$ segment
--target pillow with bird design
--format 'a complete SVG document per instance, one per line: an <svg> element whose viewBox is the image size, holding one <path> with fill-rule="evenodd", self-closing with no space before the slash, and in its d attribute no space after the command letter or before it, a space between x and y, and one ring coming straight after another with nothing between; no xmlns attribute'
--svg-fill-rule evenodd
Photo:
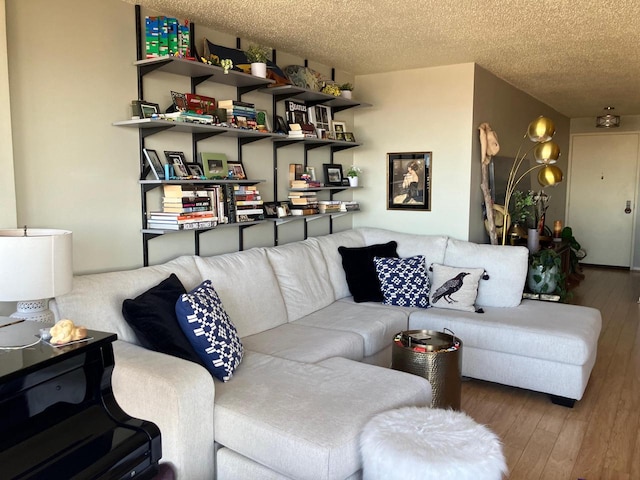
<svg viewBox="0 0 640 480"><path fill-rule="evenodd" d="M429 308L429 293L430 283L424 256L419 255L414 257L404 258L396 258L374 257L374 263L383 297L382 304L408 307Z"/></svg>
<svg viewBox="0 0 640 480"><path fill-rule="evenodd" d="M485 270L481 268L468 268L452 267L439 264L432 264L431 268L432 272L432 287L430 291L430 303L432 307L472 312L476 312L475 303L478 291L479 281L483 277Z"/></svg>

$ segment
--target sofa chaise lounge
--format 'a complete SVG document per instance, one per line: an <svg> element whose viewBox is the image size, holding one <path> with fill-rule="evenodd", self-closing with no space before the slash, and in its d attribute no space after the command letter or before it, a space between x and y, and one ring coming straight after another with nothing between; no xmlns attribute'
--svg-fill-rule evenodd
<svg viewBox="0 0 640 480"><path fill-rule="evenodd" d="M408 234L364 227L275 247L258 248L211 257L183 256L163 264L134 270L76 276L72 293L56 298L52 307L58 318L68 318L91 329L116 332L119 339L115 344L116 365L113 375L114 393L120 405L131 415L155 422L162 432L163 460L172 464L181 479L195 480L211 478L326 479L360 478L361 465L358 447L359 432L370 418L381 411L411 405L429 405L432 388L424 378L389 369L393 334L409 329L450 329L464 341L462 375L543 392L573 400L581 399L594 364L601 325L600 312L590 308L521 299L527 268L527 250L522 247L505 247L474 244L441 236ZM189 291L206 279L211 280L244 345L244 358L228 383L215 380L202 365L144 348L122 315L122 302L149 289L174 273ZM475 305L485 312L393 306L370 302L356 303L351 295L338 247L358 248L396 241L398 257L424 256L425 264L484 269L486 280L480 280Z"/></svg>

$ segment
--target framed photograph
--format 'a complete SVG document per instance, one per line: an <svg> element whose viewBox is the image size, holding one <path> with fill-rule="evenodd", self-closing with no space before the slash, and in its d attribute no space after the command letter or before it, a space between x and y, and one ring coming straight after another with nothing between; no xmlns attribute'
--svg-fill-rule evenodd
<svg viewBox="0 0 640 480"><path fill-rule="evenodd" d="M332 121L331 124L331 129L336 133L340 132L344 133L346 130L346 123L341 121Z"/></svg>
<svg viewBox="0 0 640 480"><path fill-rule="evenodd" d="M346 141L346 133L344 132L335 131L336 138L335 139L339 141Z"/></svg>
<svg viewBox="0 0 640 480"><path fill-rule="evenodd" d="M277 208L277 217L280 218L284 217L291 216L291 214L289 202L280 202L280 203Z"/></svg>
<svg viewBox="0 0 640 480"><path fill-rule="evenodd" d="M332 186L342 186L343 174L342 165L338 164L323 164L324 173L325 179L325 185Z"/></svg>
<svg viewBox="0 0 640 480"><path fill-rule="evenodd" d="M165 176L164 167L156 151L154 150L144 148L143 152L148 164L156 179L160 180L164 180Z"/></svg>
<svg viewBox="0 0 640 480"><path fill-rule="evenodd" d="M223 179L228 177L227 156L223 153L201 152L200 157L204 174L209 179Z"/></svg>
<svg viewBox="0 0 640 480"><path fill-rule="evenodd" d="M239 180L243 180L247 178L242 163L237 161L227 161L227 167L228 177Z"/></svg>
<svg viewBox="0 0 640 480"><path fill-rule="evenodd" d="M272 132L272 127L270 117L266 110L256 110L256 120L259 130L260 126L264 126L264 129L268 132Z"/></svg>
<svg viewBox="0 0 640 480"><path fill-rule="evenodd" d="M309 121L315 126L317 130L321 130L325 131L331 130L332 114L331 108L327 106L323 105L316 105L309 108ZM322 138L320 134L318 138Z"/></svg>
<svg viewBox="0 0 640 480"><path fill-rule="evenodd" d="M171 91L171 95L173 103L177 111L186 111L187 109L187 99L185 94L173 91Z"/></svg>
<svg viewBox="0 0 640 480"><path fill-rule="evenodd" d="M278 206L279 206L278 202L264 202L263 205L265 213L265 216L269 218L278 218Z"/></svg>
<svg viewBox="0 0 640 480"><path fill-rule="evenodd" d="M351 132L345 132L344 135L346 141L351 142L356 142L354 134Z"/></svg>
<svg viewBox="0 0 640 480"><path fill-rule="evenodd" d="M186 163L185 165L190 176L203 177L204 173L201 166L199 164L195 163Z"/></svg>
<svg viewBox="0 0 640 480"><path fill-rule="evenodd" d="M173 165L174 175L177 177L186 177L190 175L187 169L186 164L187 163L183 152L175 151L164 151L165 156L168 164Z"/></svg>
<svg viewBox="0 0 640 480"><path fill-rule="evenodd" d="M287 123L286 122L283 117L277 115L276 120L276 128L275 132L278 133L282 133L286 134L289 132L289 128Z"/></svg>
<svg viewBox="0 0 640 480"><path fill-rule="evenodd" d="M414 210L431 211L431 174L432 152L412 152L410 153L388 153L388 186L387 191L388 201L387 210Z"/></svg>
<svg viewBox="0 0 640 480"><path fill-rule="evenodd" d="M157 114L160 113L159 110L159 105L157 104L142 104L140 105L141 111L141 118L152 118L152 116Z"/></svg>

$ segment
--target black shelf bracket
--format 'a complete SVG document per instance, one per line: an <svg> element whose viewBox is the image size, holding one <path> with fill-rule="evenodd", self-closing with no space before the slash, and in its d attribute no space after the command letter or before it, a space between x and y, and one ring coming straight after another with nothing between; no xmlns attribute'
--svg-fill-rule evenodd
<svg viewBox="0 0 640 480"><path fill-rule="evenodd" d="M213 131L211 132L197 133L193 133L193 139L195 142L199 142L206 139L219 135L223 134L225 132L219 131Z"/></svg>
<svg viewBox="0 0 640 480"><path fill-rule="evenodd" d="M192 93L195 93L196 87L202 83L206 81L214 75L212 74L210 75L200 76L191 78L191 89Z"/></svg>
<svg viewBox="0 0 640 480"><path fill-rule="evenodd" d="M161 132L172 128L172 126L163 126L161 127L154 127L141 129L140 134L142 138L142 139L146 138L150 136Z"/></svg>

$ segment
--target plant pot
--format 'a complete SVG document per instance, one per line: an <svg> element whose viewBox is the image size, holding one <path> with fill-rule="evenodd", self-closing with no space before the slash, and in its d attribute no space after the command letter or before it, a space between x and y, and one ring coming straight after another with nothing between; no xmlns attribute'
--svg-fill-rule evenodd
<svg viewBox="0 0 640 480"><path fill-rule="evenodd" d="M251 74L254 76L262 78L266 78L267 68L267 67L266 63L251 63Z"/></svg>
<svg viewBox="0 0 640 480"><path fill-rule="evenodd" d="M540 245L539 232L534 228L529 228L528 231L527 242L527 246L531 254L536 253L540 249Z"/></svg>
<svg viewBox="0 0 640 480"><path fill-rule="evenodd" d="M350 186L353 187L357 187L358 185L358 183L359 177L355 176L357 177L348 177Z"/></svg>
<svg viewBox="0 0 640 480"><path fill-rule="evenodd" d="M341 97L347 98L348 99L352 99L352 91L350 90L341 90Z"/></svg>
<svg viewBox="0 0 640 480"><path fill-rule="evenodd" d="M558 270L556 266L549 268L541 265L536 267L529 267L527 281L529 289L534 293L538 293L553 294L557 288L557 284L555 276L558 274Z"/></svg>

